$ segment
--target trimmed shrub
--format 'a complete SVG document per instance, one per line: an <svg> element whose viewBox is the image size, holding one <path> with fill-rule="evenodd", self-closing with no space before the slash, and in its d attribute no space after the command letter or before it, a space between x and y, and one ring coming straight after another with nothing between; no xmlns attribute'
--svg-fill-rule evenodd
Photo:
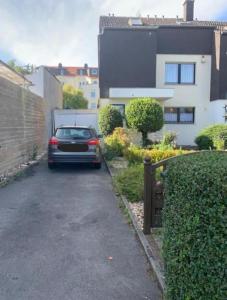
<svg viewBox="0 0 227 300"><path fill-rule="evenodd" d="M123 156L123 150L130 145L128 134L126 129L122 128L115 128L112 134L107 136L104 140L105 148L105 154L106 158L110 160L114 158L114 157Z"/></svg>
<svg viewBox="0 0 227 300"><path fill-rule="evenodd" d="M169 300L196 300L217 300L226 299L226 290L224 290L226 261L226 228L227 224L226 217L227 187L227 153L215 152L205 152L190 156L177 158L176 160L169 163L166 173L165 184L165 196L163 216L164 224L164 239L163 252L166 269L166 298Z"/></svg>
<svg viewBox="0 0 227 300"><path fill-rule="evenodd" d="M159 130L163 127L163 110L159 103L155 100L150 98L144 98L140 99L135 99L129 102L128 106L126 108L126 118L128 126L131 128L137 129L138 131L142 133L143 141L143 143L144 147L147 143L147 137L149 132L155 132Z"/></svg>
<svg viewBox="0 0 227 300"><path fill-rule="evenodd" d="M108 105L100 109L99 114L99 125L100 129L104 136L106 136L112 133L116 127L123 127L123 119L121 113L114 107L110 105Z"/></svg>
<svg viewBox="0 0 227 300"><path fill-rule="evenodd" d="M196 136L195 142L198 146L200 150L207 150L212 149L223 150L223 148L227 149L227 125L221 124L216 124L218 125L213 125L208 127L201 131L197 137ZM218 140L218 145L217 143Z"/></svg>
<svg viewBox="0 0 227 300"><path fill-rule="evenodd" d="M129 164L142 163L145 157L150 157L153 163L178 155L184 154L189 152L190 151L176 150L165 150L151 149L151 150L139 148L134 146L130 146L130 147L124 150L124 156L129 162Z"/></svg>

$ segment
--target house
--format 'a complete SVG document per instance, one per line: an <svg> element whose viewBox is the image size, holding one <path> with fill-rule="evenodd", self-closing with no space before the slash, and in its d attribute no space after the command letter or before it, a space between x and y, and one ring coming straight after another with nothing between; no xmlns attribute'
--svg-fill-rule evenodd
<svg viewBox="0 0 227 300"><path fill-rule="evenodd" d="M63 100L62 85L60 81L54 76L50 73L46 67L42 66L36 68L32 74L26 75L26 78L33 84L29 88L31 92L43 98L45 102L45 107L47 135L50 138L53 134L53 115L54 109L59 109L63 108Z"/></svg>
<svg viewBox="0 0 227 300"><path fill-rule="evenodd" d="M194 145L194 140L199 131L211 124L227 122L227 22L209 21L200 21L194 18L194 0L186 0L183 5L184 9L183 18L137 17L100 16L99 46L99 69L100 91L100 107L111 103L123 111L130 100L139 97L151 97L157 99L163 107L165 123L163 131L175 131L178 138L177 142L181 145Z"/></svg>
<svg viewBox="0 0 227 300"><path fill-rule="evenodd" d="M96 109L99 97L99 73L98 68L94 67L90 67L86 64L82 67L69 67L63 66L60 62L57 67L53 67L47 66L48 70L54 75L64 84L69 84L76 88L76 89L80 89L83 93L85 98L88 100L88 108L91 109Z"/></svg>

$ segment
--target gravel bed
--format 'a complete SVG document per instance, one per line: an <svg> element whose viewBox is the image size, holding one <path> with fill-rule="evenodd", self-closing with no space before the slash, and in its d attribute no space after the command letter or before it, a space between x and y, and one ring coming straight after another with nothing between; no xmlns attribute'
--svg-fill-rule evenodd
<svg viewBox="0 0 227 300"><path fill-rule="evenodd" d="M143 215L144 217L143 208L143 202L141 201L142 202L133 203L129 203L129 206L133 213L135 217L138 224L139 229L142 230L143 228Z"/></svg>

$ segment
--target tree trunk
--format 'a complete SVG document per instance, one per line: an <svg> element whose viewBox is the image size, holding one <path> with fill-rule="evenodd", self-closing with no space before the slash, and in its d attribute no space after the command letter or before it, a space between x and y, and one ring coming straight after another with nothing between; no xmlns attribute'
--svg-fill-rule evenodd
<svg viewBox="0 0 227 300"><path fill-rule="evenodd" d="M142 132L142 137L143 147L146 147L147 145L147 136L148 136L147 132Z"/></svg>

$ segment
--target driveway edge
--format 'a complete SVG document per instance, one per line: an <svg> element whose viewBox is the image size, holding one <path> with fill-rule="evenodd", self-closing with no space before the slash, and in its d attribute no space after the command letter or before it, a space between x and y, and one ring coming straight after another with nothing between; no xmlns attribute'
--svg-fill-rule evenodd
<svg viewBox="0 0 227 300"><path fill-rule="evenodd" d="M147 240L144 234L140 228L139 228L136 220L135 217L132 212L127 199L126 197L120 194L119 195L124 205L128 211L132 224L146 255L149 263L157 279L160 288L163 294L165 289L164 277L162 272L155 258L154 250L152 248L150 244ZM104 157L104 161L112 180L113 180L113 174L107 162Z"/></svg>
<svg viewBox="0 0 227 300"><path fill-rule="evenodd" d="M6 175L1 177L1 174L0 177L0 188L2 188L4 187L15 180L19 177L23 175L30 169L34 166L38 165L41 160L43 159L46 154L46 152L41 153L43 154L38 155L37 159L33 161L30 161L26 163L20 165Z"/></svg>

